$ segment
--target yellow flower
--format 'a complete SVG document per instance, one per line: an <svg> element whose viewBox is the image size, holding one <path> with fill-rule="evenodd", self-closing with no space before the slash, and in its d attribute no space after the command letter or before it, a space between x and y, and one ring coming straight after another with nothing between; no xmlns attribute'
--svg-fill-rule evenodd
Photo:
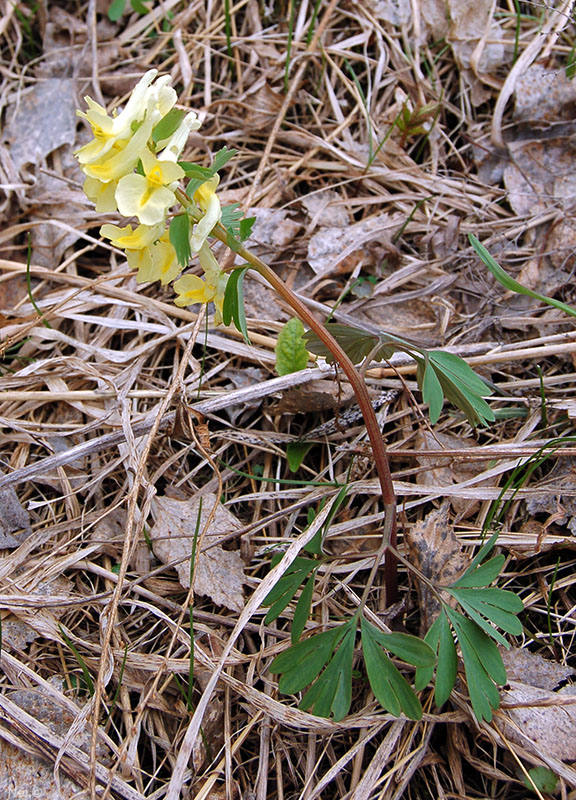
<svg viewBox="0 0 576 800"><path fill-rule="evenodd" d="M108 116L106 109L89 97L84 97L89 109L85 112L77 111L78 116L87 119L95 138L75 153L81 165L101 160L114 146L120 140L127 140L132 136L134 123L141 122L146 116L154 125L172 108L176 101L176 92L166 84L170 81L170 76L165 76L152 83L157 74L157 70L148 70L135 87L125 107L120 113L113 112L112 117Z"/></svg>
<svg viewBox="0 0 576 800"><path fill-rule="evenodd" d="M199 259L205 274L205 280L195 275L185 275L174 283L174 288L179 296L174 301L176 305L182 307L196 303L205 303L214 302L216 309L214 321L216 325L221 323L224 298L228 275L221 270L213 254L208 245L204 244L199 253Z"/></svg>
<svg viewBox="0 0 576 800"><path fill-rule="evenodd" d="M88 176L96 179L103 183L107 183L113 180L117 180L133 171L146 148L148 140L152 131L153 124L152 120L145 120L130 138L116 140L103 159L95 160L82 166L84 173Z"/></svg>
<svg viewBox="0 0 576 800"><path fill-rule="evenodd" d="M153 226L139 225L133 230L131 224L122 228L118 226L110 224L105 224L100 229L100 234L104 237L110 240L113 245L119 248L127 250L140 250L146 248L165 234L165 228L163 224Z"/></svg>
<svg viewBox="0 0 576 800"><path fill-rule="evenodd" d="M125 216L136 216L141 224L154 225L163 221L169 207L175 203L175 194L168 186L183 177L185 173L179 166L171 161L161 161L147 149L140 154L145 175L135 174L126 175L119 180L115 195L119 211Z"/></svg>
<svg viewBox="0 0 576 800"><path fill-rule="evenodd" d="M202 184L194 193L194 200L205 214L196 225L190 240L191 248L193 252L199 252L206 241L208 236L216 224L220 221L221 215L221 211L220 202L216 192L219 181L218 175L214 175L211 179Z"/></svg>
<svg viewBox="0 0 576 800"><path fill-rule="evenodd" d="M117 208L115 197L115 192L118 181L112 181L104 183L94 178L86 177L83 187L85 195L95 204L95 210L100 213L108 213L115 212Z"/></svg>
<svg viewBox="0 0 576 800"><path fill-rule="evenodd" d="M138 283L160 281L162 285L166 285L175 279L181 271L175 250L169 239L168 231L158 240L146 248L138 250L127 250L126 255L130 268L139 270L136 279Z"/></svg>

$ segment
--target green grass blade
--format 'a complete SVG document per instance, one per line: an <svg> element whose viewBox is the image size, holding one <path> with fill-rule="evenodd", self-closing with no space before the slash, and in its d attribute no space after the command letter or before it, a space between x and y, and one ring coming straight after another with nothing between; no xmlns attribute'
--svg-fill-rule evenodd
<svg viewBox="0 0 576 800"><path fill-rule="evenodd" d="M480 258L497 280L507 289L516 293L527 296L563 311L570 316L576 317L576 309L562 302L533 291L524 286L510 276L498 263L491 255L488 251L472 233L468 236L470 243Z"/></svg>

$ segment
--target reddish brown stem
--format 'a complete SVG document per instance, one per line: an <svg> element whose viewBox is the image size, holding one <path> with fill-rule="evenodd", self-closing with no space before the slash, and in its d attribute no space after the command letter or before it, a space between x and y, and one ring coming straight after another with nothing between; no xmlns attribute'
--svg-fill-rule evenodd
<svg viewBox="0 0 576 800"><path fill-rule="evenodd" d="M309 327L328 348L348 379L353 390L362 413L372 448L375 464L382 492L382 498L385 509L385 520L382 545L379 551L375 568L381 556L386 551L384 572L385 576L386 600L388 606L397 600L397 558L387 548L388 544L395 548L397 543L396 526L396 498L387 453L376 415L365 382L344 350L329 332L325 326L318 322L301 300L290 290L265 262L243 247L235 248L236 252L252 266L285 300L295 312L305 325ZM226 243L226 234L213 231L217 237ZM374 568L368 586L375 575Z"/></svg>

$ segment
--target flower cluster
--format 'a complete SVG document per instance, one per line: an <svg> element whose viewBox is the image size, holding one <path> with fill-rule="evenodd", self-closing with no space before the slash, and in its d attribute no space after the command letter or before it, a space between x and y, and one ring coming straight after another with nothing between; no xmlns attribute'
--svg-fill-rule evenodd
<svg viewBox="0 0 576 800"><path fill-rule="evenodd" d="M173 282L177 294L176 305L214 302L220 319L227 276L222 272L207 242L208 236L221 218L220 202L216 193L218 176L211 173L196 181L189 207L194 213L195 224L186 227L189 242L183 252L197 254L206 277L186 275L175 281L184 266L171 239L167 221L170 211L177 203L178 183L189 174L178 161L190 134L201 126L195 112L183 113L175 108L176 93L169 83L169 76L157 78L157 70L150 70L139 81L122 111L108 116L107 110L89 97L85 98L89 110L76 112L88 122L94 138L75 153L85 176L84 191L100 213L119 212L125 217L135 218L138 224L121 227L111 224L102 225L101 234L115 246L124 250L130 267L137 270L137 282L161 281L163 285Z"/></svg>

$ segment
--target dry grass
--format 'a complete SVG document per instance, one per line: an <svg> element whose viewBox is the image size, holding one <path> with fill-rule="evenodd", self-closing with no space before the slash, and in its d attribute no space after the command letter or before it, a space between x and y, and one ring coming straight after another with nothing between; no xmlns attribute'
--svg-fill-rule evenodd
<svg viewBox="0 0 576 800"><path fill-rule="evenodd" d="M382 712L357 680L352 715L340 724L299 711L278 693L267 666L286 641L285 624L264 626L268 547L281 543L297 548L308 509L335 495L331 481L352 476L345 510L330 530L328 547L338 558L322 578L313 613L318 622L351 609L361 594L379 521L378 491L360 426L318 443L297 478L328 482L325 487L289 484L282 439L314 428L334 412L283 413L277 401L322 375L316 368L281 379L274 377L274 338L285 316L256 282L249 291L250 348L231 330L206 328L203 317L174 307L170 290L138 285L119 254L97 239L101 219L83 196L70 141L17 171L13 140L0 150L2 368L0 404L1 510L16 539L23 507L30 512L31 530L0 558L0 606L3 624L0 735L19 749L46 757L98 798L251 798L353 799L525 797L521 770L545 762L559 775L564 798L576 788L576 772L538 747L511 743L499 715L492 727L475 723L464 687L440 714L425 691L423 722L397 721ZM171 74L182 103L202 113L203 128L190 142L186 159L208 164L210 152L226 144L241 151L222 179L223 198L251 207L282 210L301 228L295 238L276 217L276 235L259 249L321 316L344 295L335 317L374 325L458 352L495 385L496 424L475 432L448 406L432 436L420 411L413 367L404 360L368 371L370 384L399 391L387 410L386 427L404 530L409 531L443 500L451 502L450 521L464 548L479 544L484 521L510 469L551 439L572 434L575 334L561 316L503 293L473 256L464 234L475 232L509 269L537 290L574 301L570 205L543 191L521 214L501 173L514 159L504 143L537 132L513 119L511 98L519 75L535 60L556 75L571 61L575 36L571 3L488 2L486 20L498 20L499 30L443 29L443 2L398 3L319 2L297 2L290 34L290 3L166 1L112 23L105 18L106 2L3 3L0 24L2 114L6 126L33 89L49 79L107 103L119 102L150 65ZM509 556L505 586L523 596L525 638L515 643L570 666L573 626L573 447L567 446L531 476L507 511L499 544ZM147 547L155 494L184 498L215 491L240 523L224 547L239 550L245 560L247 605L241 615L195 597L195 714L186 705L190 644L187 591ZM331 212L357 225L324 274L316 275L307 264L308 245L322 223L322 208L304 205L330 190ZM62 736L14 702L14 688L48 694L75 724ZM403 605L395 624L417 633L420 615L415 586L401 573ZM348 292L357 277L376 276L374 294L360 300ZM31 281L35 307L26 292L27 231L32 231ZM372 609L384 614L382 591L374 587ZM399 8L397 19L384 20L378 7ZM77 748L78 731L91 731L91 743ZM477 22L484 4L476 2L469 13ZM410 110L404 129L399 122L403 106ZM91 694L81 664L95 683Z"/></svg>

